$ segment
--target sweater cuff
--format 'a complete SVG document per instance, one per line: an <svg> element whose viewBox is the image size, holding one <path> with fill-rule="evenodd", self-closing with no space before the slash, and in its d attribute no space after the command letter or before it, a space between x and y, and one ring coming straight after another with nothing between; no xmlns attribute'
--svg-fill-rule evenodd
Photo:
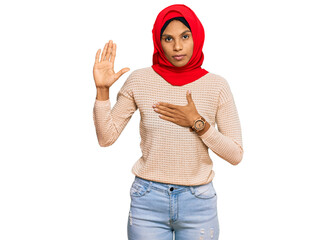
<svg viewBox="0 0 336 240"><path fill-rule="evenodd" d="M214 131L215 131L217 130L213 127L214 126L210 124L210 126L208 130L203 134L199 136L202 140L206 140L208 137L212 135Z"/></svg>
<svg viewBox="0 0 336 240"><path fill-rule="evenodd" d="M111 103L110 104L110 99L104 100L99 100L95 99L95 106L100 107L104 107L102 108L106 107L110 107Z"/></svg>

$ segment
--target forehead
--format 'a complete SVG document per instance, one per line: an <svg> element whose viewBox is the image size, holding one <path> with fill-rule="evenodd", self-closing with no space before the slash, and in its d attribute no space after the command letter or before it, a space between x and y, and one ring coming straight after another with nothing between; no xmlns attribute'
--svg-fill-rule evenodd
<svg viewBox="0 0 336 240"><path fill-rule="evenodd" d="M189 30L189 28L182 23L182 22L178 20L174 20L170 22L167 26L163 33L168 34L178 33L182 32L186 30Z"/></svg>

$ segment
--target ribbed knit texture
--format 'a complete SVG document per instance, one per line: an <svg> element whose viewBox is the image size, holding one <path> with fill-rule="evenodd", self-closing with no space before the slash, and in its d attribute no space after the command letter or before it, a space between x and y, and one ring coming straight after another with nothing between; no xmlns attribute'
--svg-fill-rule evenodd
<svg viewBox="0 0 336 240"><path fill-rule="evenodd" d="M222 77L212 73L208 73L194 82L181 86L173 86L156 73L151 67L134 70L128 77L118 93L116 102L111 110L110 99L102 101L96 99L93 108L93 118L99 145L105 147L112 145L118 138L136 110L139 109L141 118L140 123L140 134L141 138L140 147L143 155L133 164L132 173L137 176L148 180L171 184L191 186L206 184L212 181L215 175L213 164L208 152L209 147L216 155L234 165L238 164L243 158L243 147L240 122L234 99L227 81ZM183 106L188 104L186 90L191 90L193 100L199 114L209 122L210 128L201 136L194 132L190 132L188 127L183 127L159 117L159 113L155 112L152 105L157 102L165 102Z"/></svg>

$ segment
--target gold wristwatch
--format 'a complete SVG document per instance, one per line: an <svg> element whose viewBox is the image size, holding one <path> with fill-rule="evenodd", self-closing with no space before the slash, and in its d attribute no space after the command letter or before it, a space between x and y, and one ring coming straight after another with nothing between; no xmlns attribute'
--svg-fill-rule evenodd
<svg viewBox="0 0 336 240"><path fill-rule="evenodd" d="M194 126L190 127L190 131L193 131L198 132L204 129L206 121L201 115L200 117L195 120L193 125Z"/></svg>

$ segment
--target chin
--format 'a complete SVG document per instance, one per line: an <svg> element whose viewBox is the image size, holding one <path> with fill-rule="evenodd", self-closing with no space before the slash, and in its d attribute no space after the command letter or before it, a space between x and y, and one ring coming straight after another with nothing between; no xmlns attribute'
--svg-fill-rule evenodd
<svg viewBox="0 0 336 240"><path fill-rule="evenodd" d="M188 63L177 62L179 63L172 64L177 67L182 67L186 65Z"/></svg>

